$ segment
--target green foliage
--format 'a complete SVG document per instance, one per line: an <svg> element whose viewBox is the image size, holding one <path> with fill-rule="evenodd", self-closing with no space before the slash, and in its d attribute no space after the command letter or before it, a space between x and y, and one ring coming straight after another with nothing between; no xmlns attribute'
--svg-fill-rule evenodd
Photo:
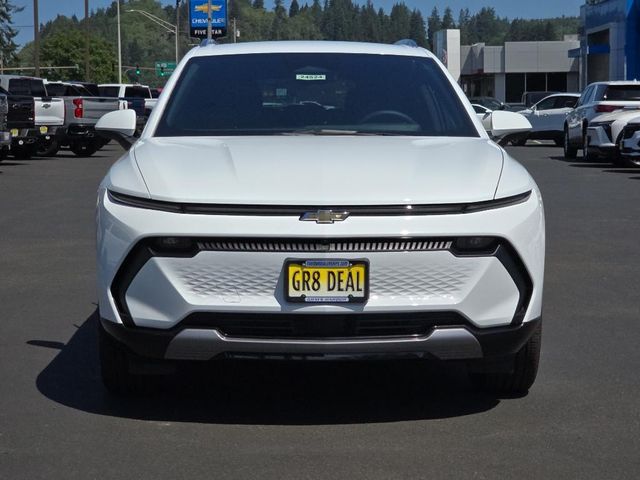
<svg viewBox="0 0 640 480"><path fill-rule="evenodd" d="M24 7L15 7L12 2L8 0L0 0L0 56L3 64L9 63L10 61L15 59L15 55L17 48L14 39L17 34L17 30L13 26L13 14L22 11Z"/></svg>
<svg viewBox="0 0 640 480"><path fill-rule="evenodd" d="M568 17L542 20L509 20L498 16L493 8L486 7L473 14L466 9L461 10L456 21L450 8L445 8L442 18L437 8L433 8L426 22L420 9L411 10L401 1L395 4L389 12L375 8L373 0L276 0L274 10L266 10L264 0L228 0L230 24L233 17L241 34L239 41L280 40L342 40L390 43L405 38L411 38L424 47L431 47L435 31L450 28L461 28L461 42L466 45L479 42L496 45L509 41L538 40L561 40L563 35L578 33L579 18ZM115 0L107 7L94 10L88 20L59 16L41 27L41 65L80 65L79 71L45 72L49 78L84 78L84 46L87 40L87 26L90 33L91 79L98 82L116 81L118 72L112 67L116 62L117 29ZM157 78L153 68L156 61L172 61L175 57L175 36L139 14L127 10L144 10L172 24L176 22L176 4L164 6L157 0L121 0L122 65L128 69L122 79L128 81L126 73L132 74L136 64L141 66L140 82L152 85L162 85L167 78ZM11 58L13 35L10 19L16 8L7 0L0 0L0 48L7 58ZM182 1L180 7L180 52L186 52L190 44L199 42L188 38L188 2ZM33 64L33 45L29 43L23 47L14 63L25 66ZM234 41L230 36L219 40L223 43Z"/></svg>
<svg viewBox="0 0 640 480"><path fill-rule="evenodd" d="M86 35L79 29L69 29L56 32L45 37L41 46L41 57L47 61L42 64L43 75L52 80L68 80L75 79L86 80L82 66L84 61L84 48L86 41ZM92 36L89 40L89 50L91 54L92 80L101 83L110 81L113 77L113 68L116 62L115 49L103 39ZM46 65L79 65L79 70L70 69L47 71Z"/></svg>

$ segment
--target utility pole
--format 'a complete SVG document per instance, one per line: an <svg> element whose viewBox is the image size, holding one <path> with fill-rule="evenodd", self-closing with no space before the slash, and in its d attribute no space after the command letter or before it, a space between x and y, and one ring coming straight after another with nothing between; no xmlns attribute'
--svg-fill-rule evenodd
<svg viewBox="0 0 640 480"><path fill-rule="evenodd" d="M89 0L85 0L84 4L85 8L85 46L84 50L85 70L85 81L90 81L90 53L89 49L90 39L90 31L88 18L89 16Z"/></svg>
<svg viewBox="0 0 640 480"><path fill-rule="evenodd" d="M208 0L208 11L207 32L207 38L208 42L211 42L212 38L212 4L211 0Z"/></svg>
<svg viewBox="0 0 640 480"><path fill-rule="evenodd" d="M117 29L118 63L118 83L122 83L122 60L121 41L121 37L120 14L120 0L116 0L117 10Z"/></svg>
<svg viewBox="0 0 640 480"><path fill-rule="evenodd" d="M39 64L40 60L39 55L39 25L38 4L38 0L34 0L34 52L34 56L35 76L38 77L40 76L40 69Z"/></svg>
<svg viewBox="0 0 640 480"><path fill-rule="evenodd" d="M176 15L175 38L175 47L176 65L179 61L179 34L180 12L180 0L176 0Z"/></svg>
<svg viewBox="0 0 640 480"><path fill-rule="evenodd" d="M237 24L235 16L232 20L233 22L233 43L237 43Z"/></svg>

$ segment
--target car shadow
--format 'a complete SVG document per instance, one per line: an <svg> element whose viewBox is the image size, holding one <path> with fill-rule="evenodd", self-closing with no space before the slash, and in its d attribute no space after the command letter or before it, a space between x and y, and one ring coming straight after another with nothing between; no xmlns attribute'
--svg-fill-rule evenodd
<svg viewBox="0 0 640 480"><path fill-rule="evenodd" d="M179 374L164 379L162 386L148 395L137 397L118 397L106 392L101 383L97 351L97 329L98 315L96 311L83 323L77 327L77 331L65 345L45 340L32 340L26 343L37 348L52 348L60 351L36 378L38 391L51 400L68 407L95 414L144 420L222 424L301 425L347 424L448 418L476 414L490 410L500 403L498 398L473 391L467 379L465 367L461 364L447 364L445 369L437 363L406 360L386 362L313 362L239 361L224 360L180 368Z"/></svg>

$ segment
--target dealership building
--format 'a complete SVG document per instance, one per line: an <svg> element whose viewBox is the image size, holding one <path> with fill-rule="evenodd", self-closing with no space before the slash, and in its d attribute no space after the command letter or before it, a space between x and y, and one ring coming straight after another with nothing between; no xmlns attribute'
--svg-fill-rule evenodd
<svg viewBox="0 0 640 480"><path fill-rule="evenodd" d="M569 52L580 47L577 36L565 36L564 41L514 42L507 42L502 46L488 46L483 43L466 46L460 46L460 31L455 29L436 32L434 53L442 60L468 96L488 96L512 103L520 102L523 93L527 91L544 91L575 92L579 90L579 59L570 57Z"/></svg>
<svg viewBox="0 0 640 480"><path fill-rule="evenodd" d="M582 25L578 35L565 35L563 41L519 42L507 42L501 46L488 46L483 43L466 46L460 44L460 31L455 29L436 32L434 52L443 62L468 96L490 96L506 102L515 103L520 102L523 92L530 91L580 92L588 84L596 81L640 79L640 0L589 0L580 10Z"/></svg>
<svg viewBox="0 0 640 480"><path fill-rule="evenodd" d="M582 86L596 81L617 80L629 80L640 79L640 0L591 0L581 7L581 13L582 27L580 33L580 47L571 51L569 55L580 59L580 82Z"/></svg>

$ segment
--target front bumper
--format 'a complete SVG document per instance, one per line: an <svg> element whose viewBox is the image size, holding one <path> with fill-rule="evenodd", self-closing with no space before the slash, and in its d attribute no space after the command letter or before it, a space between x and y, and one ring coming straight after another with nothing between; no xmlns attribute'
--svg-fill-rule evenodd
<svg viewBox="0 0 640 480"><path fill-rule="evenodd" d="M424 335L404 337L350 338L326 339L286 339L230 337L215 329L183 327L167 331L154 329L130 328L101 318L101 323L106 332L135 354L148 359L207 361L218 358L300 359L323 360L346 359L399 358L408 357L444 360L488 360L508 358L518 352L534 332L541 320L539 318L516 326L481 329L465 324L435 327Z"/></svg>
<svg viewBox="0 0 640 480"><path fill-rule="evenodd" d="M640 164L640 125L635 125L631 126L627 126L623 131L620 152L622 156L636 163Z"/></svg>
<svg viewBox="0 0 640 480"><path fill-rule="evenodd" d="M610 135L603 126L597 126L593 127L589 127L587 132L589 144L589 148L604 156L610 156L614 154L616 147L610 137Z"/></svg>
<svg viewBox="0 0 640 480"><path fill-rule="evenodd" d="M239 355L365 356L411 354L447 359L483 358L486 354L480 333L517 330L540 317L544 260L544 214L537 190L523 203L493 210L464 214L393 217L350 217L348 221L331 225L300 222L297 216L196 215L144 209L113 203L104 190L99 193L98 218L98 271L99 307L105 329L140 355L177 359L208 359L222 354ZM283 266L286 258L364 258L370 261L370 297L366 304L314 305L287 302L283 292ZM249 238L283 243L282 232L289 232L288 239L310 240L386 239L415 239L472 236L500 237L501 245L495 252L461 257L450 250L410 251L305 252L280 250L251 252ZM197 239L240 240L229 248L203 248L185 255L158 254L150 247L155 237L182 235ZM367 321L381 315L388 324L362 329L354 324L360 317ZM282 322L291 322L290 327L267 331L248 320L269 320L269 329ZM161 347L145 350L157 340Z"/></svg>

